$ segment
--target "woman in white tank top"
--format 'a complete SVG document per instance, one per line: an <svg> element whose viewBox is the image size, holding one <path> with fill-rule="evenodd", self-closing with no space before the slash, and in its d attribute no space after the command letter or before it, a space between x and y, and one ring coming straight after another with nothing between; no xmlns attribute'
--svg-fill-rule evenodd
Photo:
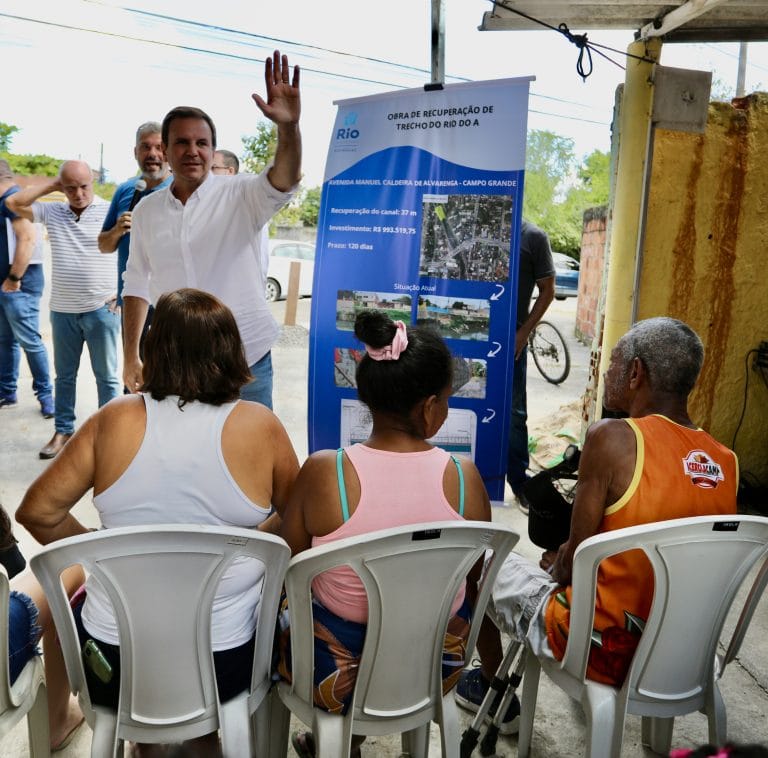
<svg viewBox="0 0 768 758"><path fill-rule="evenodd" d="M286 431L275 415L263 405L239 400L240 389L251 379L237 327L231 311L213 296L195 289L183 289L160 296L146 343L142 393L117 398L100 409L79 429L48 468L29 488L16 517L43 544L88 531L71 513L71 509L90 488L103 528L160 523L223 524L276 532L299 465ZM261 571L253 561L242 561L230 567L218 587L212 614L212 642L220 700L224 702L249 686L255 622L260 596ZM87 597L76 616L81 638L95 640L107 658L119 661L118 637L111 607L100 585L87 581ZM100 692L97 679L88 685L93 703L117 707L118 677Z"/></svg>

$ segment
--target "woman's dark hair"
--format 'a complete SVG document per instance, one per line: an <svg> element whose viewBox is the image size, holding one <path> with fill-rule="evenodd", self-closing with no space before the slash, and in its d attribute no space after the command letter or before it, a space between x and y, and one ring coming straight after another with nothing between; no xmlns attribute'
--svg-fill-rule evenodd
<svg viewBox="0 0 768 758"><path fill-rule="evenodd" d="M158 301L145 345L145 356L142 391L149 392L154 399L161 400L170 395L179 395L180 405L193 400L216 405L238 399L241 387L250 381L251 377L236 321L228 307L212 295L192 288L185 288L161 295Z"/></svg>
<svg viewBox="0 0 768 758"><path fill-rule="evenodd" d="M407 330L408 345L397 360L376 361L366 354L358 365L356 373L358 397L372 410L406 417L419 401L440 393L450 384L452 377L452 360L450 352L441 337L429 327L409 326ZM385 313L375 310L364 310L356 316L354 330L356 337L368 346L378 349L391 344L396 332L396 325Z"/></svg>
<svg viewBox="0 0 768 758"><path fill-rule="evenodd" d="M2 551L10 548L17 543L17 541L14 535L11 521L9 516L2 506L0 504L0 551Z"/></svg>

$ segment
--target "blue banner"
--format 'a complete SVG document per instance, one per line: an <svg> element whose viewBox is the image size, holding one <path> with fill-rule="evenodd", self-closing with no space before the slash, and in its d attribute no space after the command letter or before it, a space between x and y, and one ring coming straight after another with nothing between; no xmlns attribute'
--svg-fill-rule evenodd
<svg viewBox="0 0 768 758"><path fill-rule="evenodd" d="M440 90L415 89L338 102L338 113L330 144L320 210L311 319L309 366L309 450L335 448L367 439L371 424L367 409L356 400L355 370L363 349L352 333L355 316L362 308L378 308L409 324L428 324L440 331L454 356L454 380L448 420L432 442L448 450L471 456L480 470L492 500L503 500L514 354L518 251L525 158L529 78L449 85Z"/></svg>

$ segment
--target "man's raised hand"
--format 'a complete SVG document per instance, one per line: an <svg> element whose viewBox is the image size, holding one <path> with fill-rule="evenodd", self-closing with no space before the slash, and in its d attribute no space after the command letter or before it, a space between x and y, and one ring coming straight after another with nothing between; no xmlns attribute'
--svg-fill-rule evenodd
<svg viewBox="0 0 768 758"><path fill-rule="evenodd" d="M277 49L272 56L265 61L266 102L257 92L251 95L264 116L278 125L298 123L300 114L299 69L298 65L293 67L293 74L291 82L287 55L281 55Z"/></svg>

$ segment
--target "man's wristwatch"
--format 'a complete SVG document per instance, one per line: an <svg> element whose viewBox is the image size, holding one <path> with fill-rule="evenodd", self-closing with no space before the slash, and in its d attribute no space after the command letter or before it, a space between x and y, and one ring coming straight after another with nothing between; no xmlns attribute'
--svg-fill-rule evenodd
<svg viewBox="0 0 768 758"><path fill-rule="evenodd" d="M18 276L10 272L9 272L7 276L8 279L12 282L17 283L21 282L23 277Z"/></svg>

